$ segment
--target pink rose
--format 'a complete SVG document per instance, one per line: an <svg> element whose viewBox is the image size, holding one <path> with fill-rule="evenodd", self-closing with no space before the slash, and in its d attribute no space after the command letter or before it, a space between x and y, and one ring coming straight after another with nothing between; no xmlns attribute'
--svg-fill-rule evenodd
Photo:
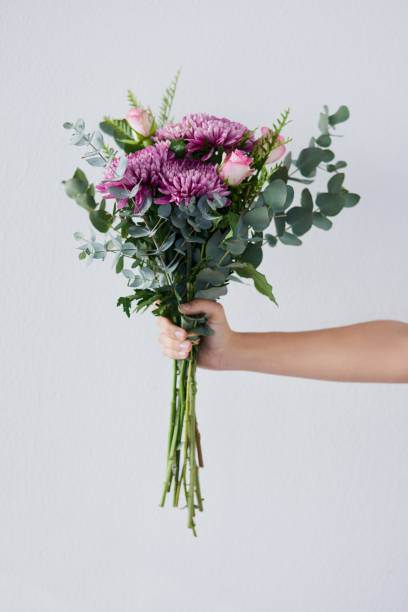
<svg viewBox="0 0 408 612"><path fill-rule="evenodd" d="M238 186L242 181L253 173L253 169L250 166L253 159L249 157L239 149L235 149L224 158L219 174L230 186Z"/></svg>
<svg viewBox="0 0 408 612"><path fill-rule="evenodd" d="M139 134L145 137L149 135L152 123L152 117L149 112L144 109L140 107L132 107L126 115L126 119L132 128Z"/></svg>
<svg viewBox="0 0 408 612"><path fill-rule="evenodd" d="M286 148L284 144L276 146L275 143L275 148L272 150L267 159L266 164L271 164L277 161L286 153ZM261 128L262 136L267 139L271 138L274 134L270 128L265 126ZM277 142L282 143L284 139L281 135L277 135Z"/></svg>

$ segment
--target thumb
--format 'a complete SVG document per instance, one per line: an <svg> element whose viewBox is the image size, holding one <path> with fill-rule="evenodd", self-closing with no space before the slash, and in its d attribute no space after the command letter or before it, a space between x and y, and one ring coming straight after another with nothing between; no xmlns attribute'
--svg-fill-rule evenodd
<svg viewBox="0 0 408 612"><path fill-rule="evenodd" d="M208 321L211 321L215 323L225 320L225 316L223 308L219 303L210 300L200 299L196 299L189 302L181 305L180 308L187 314L194 314L205 313L208 317Z"/></svg>

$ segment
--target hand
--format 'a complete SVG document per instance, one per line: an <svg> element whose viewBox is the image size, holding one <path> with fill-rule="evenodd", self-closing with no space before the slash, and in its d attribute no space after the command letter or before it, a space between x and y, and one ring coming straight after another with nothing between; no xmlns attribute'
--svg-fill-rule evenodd
<svg viewBox="0 0 408 612"><path fill-rule="evenodd" d="M225 368L226 358L231 345L234 333L229 327L223 307L218 303L209 300L197 299L187 304L183 304L182 309L187 315L202 313L207 313L207 322L214 332L211 336L200 337L200 347L198 353L198 365L206 369L221 370ZM159 339L163 347L163 354L172 359L185 359L191 350L192 344L187 337L187 331L175 325L168 319L164 317L158 317L158 324L161 331Z"/></svg>

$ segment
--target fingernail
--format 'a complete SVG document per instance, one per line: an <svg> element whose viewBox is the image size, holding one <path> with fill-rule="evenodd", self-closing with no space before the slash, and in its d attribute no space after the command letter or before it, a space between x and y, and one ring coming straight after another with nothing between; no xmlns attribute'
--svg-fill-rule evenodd
<svg viewBox="0 0 408 612"><path fill-rule="evenodd" d="M184 351L188 349L189 348L189 344L188 342L184 342L180 344L179 348Z"/></svg>
<svg viewBox="0 0 408 612"><path fill-rule="evenodd" d="M183 339L184 335L183 331L179 330L175 332L175 336L180 339Z"/></svg>
<svg viewBox="0 0 408 612"><path fill-rule="evenodd" d="M178 351L178 357L183 358L187 357L186 356L186 353L184 351L180 351L179 353Z"/></svg>
<svg viewBox="0 0 408 612"><path fill-rule="evenodd" d="M186 304L182 304L182 307L184 311L189 311L191 307L187 302Z"/></svg>

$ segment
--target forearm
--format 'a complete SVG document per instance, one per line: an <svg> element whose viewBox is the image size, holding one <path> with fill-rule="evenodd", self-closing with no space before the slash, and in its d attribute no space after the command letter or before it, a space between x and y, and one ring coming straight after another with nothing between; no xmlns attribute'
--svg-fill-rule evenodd
<svg viewBox="0 0 408 612"><path fill-rule="evenodd" d="M338 381L363 382L408 382L408 324L395 321L372 321L343 327L318 330L297 332L233 333L230 347L225 356L224 369L231 370L244 370L298 377Z"/></svg>

